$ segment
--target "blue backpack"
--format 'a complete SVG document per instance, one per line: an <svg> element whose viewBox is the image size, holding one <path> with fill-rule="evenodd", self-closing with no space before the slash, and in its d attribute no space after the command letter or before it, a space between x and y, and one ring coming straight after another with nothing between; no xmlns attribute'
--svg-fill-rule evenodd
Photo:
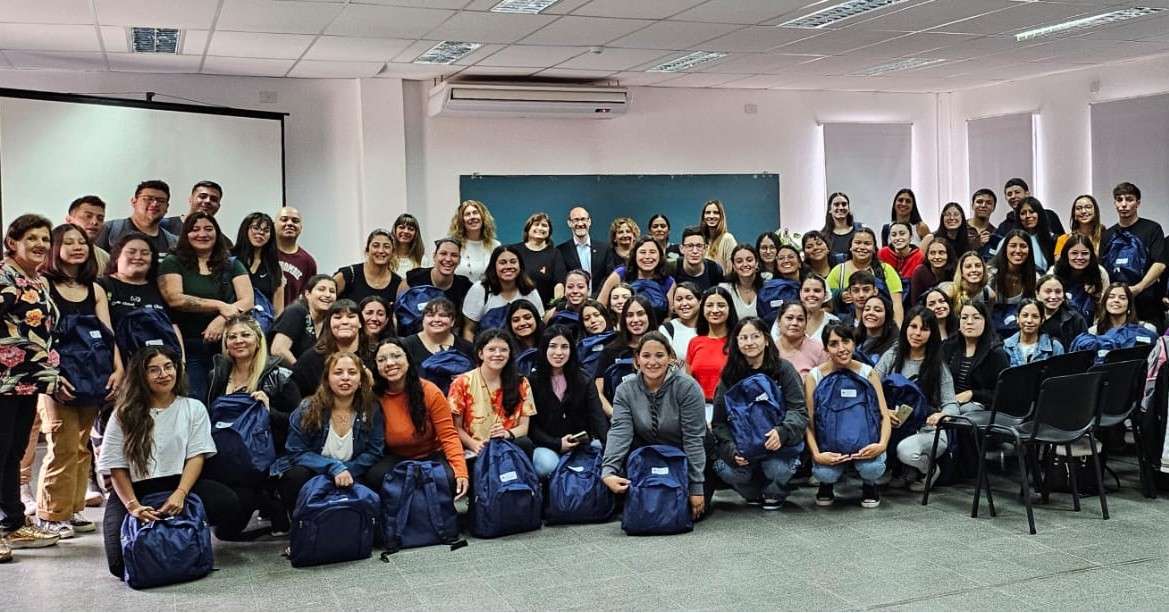
<svg viewBox="0 0 1169 613"><path fill-rule="evenodd" d="M879 409L875 391L868 380L849 369L832 371L820 381L814 391L814 404L815 432L820 451L853 454L868 445L877 442L880 436Z"/></svg>
<svg viewBox="0 0 1169 613"><path fill-rule="evenodd" d="M748 460L757 460L769 455L782 453L788 455L802 451L802 446L784 447L778 452L769 451L763 445L769 431L776 428L785 419L786 407L781 390L772 378L762 373L756 373L740 381L725 392L723 396L728 418L728 422L737 453Z"/></svg>
<svg viewBox="0 0 1169 613"><path fill-rule="evenodd" d="M134 590L174 584L199 579L210 573L214 565L210 530L207 522L203 503L198 495L190 492L180 514L157 521L144 522L128 514L123 521L121 532L121 545L124 564L123 580ZM164 504L170 493L161 492L144 496L140 503L157 509Z"/></svg>
<svg viewBox="0 0 1169 613"><path fill-rule="evenodd" d="M992 306L991 315L992 325L996 332L1000 338L1008 338L1019 331L1019 327L1017 319L1019 306L1015 304L996 303Z"/></svg>
<svg viewBox="0 0 1169 613"><path fill-rule="evenodd" d="M688 463L686 455L679 449L666 445L652 445L636 449L630 455L627 462L627 477L630 482L626 498L621 527L628 535L676 534L692 531L693 524L688 497Z"/></svg>
<svg viewBox="0 0 1169 613"><path fill-rule="evenodd" d="M1129 230L1117 227L1110 235L1110 239L1100 256L1100 263L1107 270L1110 280L1130 285L1138 283L1144 276L1147 266L1147 250L1141 239Z"/></svg>
<svg viewBox="0 0 1169 613"><path fill-rule="evenodd" d="M1157 337L1156 333L1149 330L1140 324L1134 323L1129 323L1117 328L1110 329L1102 335L1110 340L1116 349L1133 347L1139 344L1150 345L1154 343Z"/></svg>
<svg viewBox="0 0 1169 613"><path fill-rule="evenodd" d="M398 336L403 337L418 333L422 328L423 310L430 301L445 296L444 292L439 288L429 285L412 287L399 296L394 306L393 312L397 325Z"/></svg>
<svg viewBox="0 0 1169 613"><path fill-rule="evenodd" d="M624 380L635 372L632 357L616 359L603 373L603 394L611 403L617 388Z"/></svg>
<svg viewBox="0 0 1169 613"><path fill-rule="evenodd" d="M66 403L71 405L88 406L104 404L108 392L106 386L114 368L114 334L94 315L67 314L59 319L56 329L57 340L56 349L60 357L59 370L74 387L75 399Z"/></svg>
<svg viewBox="0 0 1169 613"><path fill-rule="evenodd" d="M800 283L790 279L771 279L764 282L758 293L758 297L756 302L758 314L768 325L773 324L781 307L788 302L799 301Z"/></svg>
<svg viewBox="0 0 1169 613"><path fill-rule="evenodd" d="M388 561L388 555L404 548L420 547L442 543L450 545L453 551L467 543L458 539L457 515L450 490L447 470L442 462L407 460L398 463L384 478L381 489L381 538L386 551L382 556L383 561Z"/></svg>
<svg viewBox="0 0 1169 613"><path fill-rule="evenodd" d="M329 475L317 475L305 483L299 493L293 513L290 537L289 560L295 568L370 558L376 529L379 501L377 494L358 482L347 488L338 488Z"/></svg>
<svg viewBox="0 0 1169 613"><path fill-rule="evenodd" d="M420 377L433 383L441 389L444 395L449 392L449 388L454 377L473 369L475 365L469 357L457 350L452 348L434 353L423 361L420 366Z"/></svg>
<svg viewBox="0 0 1169 613"><path fill-rule="evenodd" d="M525 377L531 377L536 365L536 360L538 352L537 348L533 347L518 352L515 361L516 373Z"/></svg>
<svg viewBox="0 0 1169 613"><path fill-rule="evenodd" d="M630 285L634 295L642 295L649 301L659 320L667 313L669 308L667 294L663 287L662 283L654 279L639 279L632 282Z"/></svg>
<svg viewBox="0 0 1169 613"><path fill-rule="evenodd" d="M898 373L887 375L882 381L882 386L886 404L891 411L904 404L913 408L912 413L898 426L892 430L889 447L895 448L895 443L917 432L924 426L929 410L929 402L922 390L916 382Z"/></svg>
<svg viewBox="0 0 1169 613"><path fill-rule="evenodd" d="M566 524L604 522L612 516L615 508L615 497L601 479L602 452L588 444L583 444L562 456L548 483L548 499L543 516L548 524Z"/></svg>
<svg viewBox="0 0 1169 613"><path fill-rule="evenodd" d="M1094 298L1086 291L1082 285L1075 284L1068 287L1066 294L1067 301L1070 307L1079 312L1087 322L1094 321L1096 312L1096 303Z"/></svg>
<svg viewBox="0 0 1169 613"><path fill-rule="evenodd" d="M148 346L163 346L181 356L181 346L170 319L165 310L160 308L141 308L131 311L123 316L116 326L115 339L123 360L126 364L140 348Z"/></svg>
<svg viewBox="0 0 1169 613"><path fill-rule="evenodd" d="M592 380L598 378L596 371L605 346L615 336L615 332L605 332L582 338L577 345L577 354L581 369L587 379Z"/></svg>
<svg viewBox="0 0 1169 613"><path fill-rule="evenodd" d="M254 288L253 296L254 302L254 306L251 312L252 317L259 325L262 331L265 335L269 334L276 319L276 313L273 305L266 295L261 292L258 288Z"/></svg>
<svg viewBox="0 0 1169 613"><path fill-rule="evenodd" d="M568 327L572 332L574 339L580 336L582 328L580 314L574 311L567 309L557 309L547 323L547 327L554 325L562 325Z"/></svg>
<svg viewBox="0 0 1169 613"><path fill-rule="evenodd" d="M1097 335L1086 332L1083 332L1075 337L1067 350L1069 353L1081 351L1093 351L1097 353L1096 361L1100 362L1108 351L1117 348L1113 339L1105 335Z"/></svg>
<svg viewBox="0 0 1169 613"><path fill-rule="evenodd" d="M479 538L491 538L540 529L542 501L540 482L531 461L523 451L512 442L500 439L491 439L481 451L474 463L472 518L471 534Z"/></svg>
<svg viewBox="0 0 1169 613"><path fill-rule="evenodd" d="M478 323L478 331L495 328L500 329L506 329L508 306L501 306L486 311L482 316Z"/></svg>
<svg viewBox="0 0 1169 613"><path fill-rule="evenodd" d="M245 392L222 395L212 402L209 410L212 435L218 453L207 460L210 474L230 476L225 482L260 483L267 479L270 467L276 458L276 454L269 413L263 404Z"/></svg>

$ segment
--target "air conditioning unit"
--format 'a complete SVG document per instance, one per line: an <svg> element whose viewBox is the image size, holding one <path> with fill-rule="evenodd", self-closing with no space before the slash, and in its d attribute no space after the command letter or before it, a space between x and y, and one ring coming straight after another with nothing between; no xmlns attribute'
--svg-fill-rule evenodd
<svg viewBox="0 0 1169 613"><path fill-rule="evenodd" d="M458 116L605 119L625 113L629 103L628 89L614 87L543 85L488 83L447 82L436 87L429 93L429 116Z"/></svg>

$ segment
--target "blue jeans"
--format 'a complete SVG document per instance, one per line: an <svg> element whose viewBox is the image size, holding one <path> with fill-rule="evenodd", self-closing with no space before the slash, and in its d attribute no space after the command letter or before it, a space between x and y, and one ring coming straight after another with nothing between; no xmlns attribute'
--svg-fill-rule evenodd
<svg viewBox="0 0 1169 613"><path fill-rule="evenodd" d="M799 456L796 454L789 457L769 456L745 466L731 465L720 459L715 459L714 468L718 476L745 499L750 501L765 498L784 501L790 492L788 483L799 465Z"/></svg>
<svg viewBox="0 0 1169 613"><path fill-rule="evenodd" d="M211 347L200 337L183 339L186 360L185 364L188 386L188 397L196 399L206 404L213 352Z"/></svg>
<svg viewBox="0 0 1169 613"><path fill-rule="evenodd" d="M542 447L538 447L534 450L532 458L534 467L538 475L542 479L546 479L554 472L558 465L561 457L562 456L552 449ZM592 439L589 446L599 450L602 448L600 441L596 439Z"/></svg>
<svg viewBox="0 0 1169 613"><path fill-rule="evenodd" d="M866 484L873 485L884 474L886 467L884 452L875 458L868 460L857 460L835 465L825 465L814 463L812 469L813 476L822 484L834 484L840 479L849 464L854 465L862 481Z"/></svg>

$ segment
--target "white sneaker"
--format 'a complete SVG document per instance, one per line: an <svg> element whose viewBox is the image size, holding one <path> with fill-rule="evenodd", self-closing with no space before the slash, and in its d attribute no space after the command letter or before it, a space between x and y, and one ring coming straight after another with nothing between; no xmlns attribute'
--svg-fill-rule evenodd
<svg viewBox="0 0 1169 613"><path fill-rule="evenodd" d="M75 533L91 533L96 532L96 526L95 522L91 521L82 513L79 512L74 514L68 523Z"/></svg>
<svg viewBox="0 0 1169 613"><path fill-rule="evenodd" d="M21 500L24 506L24 511L26 516L32 516L36 514L37 508L37 502L36 497L32 490L31 483L27 483L21 486Z"/></svg>
<svg viewBox="0 0 1169 613"><path fill-rule="evenodd" d="M44 532L57 535L62 540L75 537L75 531L68 521L50 521L37 518L36 523L37 528Z"/></svg>

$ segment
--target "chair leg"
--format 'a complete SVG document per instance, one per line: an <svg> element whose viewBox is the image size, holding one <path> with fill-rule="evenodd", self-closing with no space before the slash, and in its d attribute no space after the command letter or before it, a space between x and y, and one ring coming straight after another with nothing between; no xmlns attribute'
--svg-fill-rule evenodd
<svg viewBox="0 0 1169 613"><path fill-rule="evenodd" d="M1109 519L1109 514L1107 506L1107 496L1103 481L1102 471L1097 451L1094 437L1090 431L1087 436L1090 447L1097 484L1102 515L1105 520Z"/></svg>
<svg viewBox="0 0 1169 613"><path fill-rule="evenodd" d="M1131 418L1132 428L1137 454L1139 480L1141 487L1142 495L1146 498L1156 498L1155 490L1152 486L1152 476L1143 445L1143 432L1138 420L1135 418Z"/></svg>
<svg viewBox="0 0 1169 613"><path fill-rule="evenodd" d="M943 431L940 423L935 429L935 434L929 458L927 472L925 478L921 504L924 506L928 505L928 501L930 492L930 486L934 472L937 468L937 451L940 439L940 433Z"/></svg>
<svg viewBox="0 0 1169 613"><path fill-rule="evenodd" d="M1030 492L1029 468L1027 458L1027 453L1028 449L1022 440L1016 439L1018 452L1018 460L1021 473L1022 486L1024 493L1023 499L1027 516L1029 529L1029 533L1033 535L1037 533L1031 499Z"/></svg>
<svg viewBox="0 0 1169 613"><path fill-rule="evenodd" d="M1064 446L1067 457L1067 464L1069 476L1069 481L1073 502L1073 510L1077 512L1081 511L1080 499L1078 491L1077 473L1073 458L1070 444Z"/></svg>
<svg viewBox="0 0 1169 613"><path fill-rule="evenodd" d="M1046 469L1053 463L1054 447L1050 445L1044 445L1038 465L1038 475L1046 476ZM1050 485L1046 478L1037 478L1041 495L1041 504L1048 504L1050 497Z"/></svg>
<svg viewBox="0 0 1169 613"><path fill-rule="evenodd" d="M976 448L978 452L978 462L976 478L976 486L973 498L971 514L971 518L977 518L979 509L980 497L984 483L986 486L986 491L992 517L994 516L993 503L990 503L991 495L989 484L989 480L986 474L986 464L985 455L982 451L985 447L985 442L989 434L989 429L980 434L976 427L974 434L976 442Z"/></svg>

